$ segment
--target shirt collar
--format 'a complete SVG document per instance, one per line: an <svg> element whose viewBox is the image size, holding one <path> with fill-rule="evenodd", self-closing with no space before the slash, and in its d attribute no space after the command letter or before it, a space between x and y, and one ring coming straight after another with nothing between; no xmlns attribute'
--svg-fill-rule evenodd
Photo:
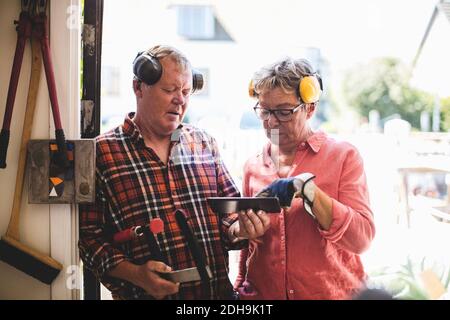
<svg viewBox="0 0 450 320"><path fill-rule="evenodd" d="M306 143L311 149L314 153L318 153L319 152L321 147L325 141L326 139L326 134L322 131L317 131L312 134L306 141ZM263 164L266 166L270 166L269 167L273 165L273 162L269 154L271 145L270 141L264 146L263 150L262 155ZM298 148L301 148L301 144L299 144Z"/></svg>
<svg viewBox="0 0 450 320"><path fill-rule="evenodd" d="M135 115L135 113L134 112L130 112L126 116L122 127L123 129L124 134L127 135L135 142L143 141L143 138L137 126L134 122L133 119Z"/></svg>
<svg viewBox="0 0 450 320"><path fill-rule="evenodd" d="M144 140L142 134L141 134L139 129L135 122L134 123L133 119L135 115L135 112L131 112L126 115L122 128L123 126L123 132L131 138L131 140L137 143L144 143ZM173 142L179 142L182 134L181 135L181 130L176 130L172 133L171 140ZM178 128L178 129L182 129L184 124L180 124Z"/></svg>
<svg viewBox="0 0 450 320"><path fill-rule="evenodd" d="M326 134L322 131L317 131L307 139L307 143L315 153L318 153L319 152L321 147L325 141L326 139Z"/></svg>

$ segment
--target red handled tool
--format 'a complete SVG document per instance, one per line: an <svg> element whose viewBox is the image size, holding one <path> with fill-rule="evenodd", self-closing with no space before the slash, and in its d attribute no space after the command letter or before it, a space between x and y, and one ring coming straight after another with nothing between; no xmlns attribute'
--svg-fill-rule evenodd
<svg viewBox="0 0 450 320"><path fill-rule="evenodd" d="M181 218L183 221L181 223L181 229L187 240L189 249L190 249L196 263L197 267L190 268L172 271L168 273L160 273L159 275L163 278L171 281L175 283L180 283L196 281L202 281L204 288L205 296L209 298L209 280L212 276L209 266L206 266L206 259L204 256L190 230L185 219ZM113 242L116 244L122 244L145 235L150 249L151 254L149 260L162 261L167 265L167 262L157 243L154 235L163 232L164 226L163 221L159 218L155 218L147 225L133 227L119 232L113 235ZM178 216L177 223L180 218ZM198 268L200 265L201 269Z"/></svg>
<svg viewBox="0 0 450 320"><path fill-rule="evenodd" d="M22 0L22 10L19 17L19 21L15 21L17 28L18 35L13 64L8 91L7 100L2 129L0 133L0 168L6 168L6 159L10 133L10 127L17 88L23 57L26 40L32 37L39 40L40 44L51 104L55 128L55 135L58 148L58 164L62 167L67 167L69 163L67 156L67 149L64 132L61 123L59 107L56 90L55 80L49 44L48 31L48 22L46 12L47 0Z"/></svg>
<svg viewBox="0 0 450 320"><path fill-rule="evenodd" d="M148 244L150 248L151 256L150 260L161 261L167 264L167 262L160 249L156 241L154 234L161 233L164 229L164 225L163 221L159 218L153 218L148 225L142 226L136 226L119 232L113 235L113 243L119 244L127 242L137 238L143 235L146 237Z"/></svg>

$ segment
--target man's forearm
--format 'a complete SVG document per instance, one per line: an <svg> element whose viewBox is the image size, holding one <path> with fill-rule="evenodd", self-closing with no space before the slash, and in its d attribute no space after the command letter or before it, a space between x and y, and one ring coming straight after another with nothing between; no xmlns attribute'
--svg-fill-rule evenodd
<svg viewBox="0 0 450 320"><path fill-rule="evenodd" d="M139 274L138 271L138 266L128 261L124 261L120 263L116 266L116 267L109 272L108 275L117 278L133 283L135 285L139 286L139 280L137 276Z"/></svg>

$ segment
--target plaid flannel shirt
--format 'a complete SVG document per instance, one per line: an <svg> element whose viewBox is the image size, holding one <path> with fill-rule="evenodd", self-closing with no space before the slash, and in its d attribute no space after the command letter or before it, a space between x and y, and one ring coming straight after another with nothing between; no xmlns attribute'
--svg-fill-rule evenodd
<svg viewBox="0 0 450 320"><path fill-rule="evenodd" d="M125 260L141 265L150 259L150 250L143 236L124 244L117 245L111 242L114 233L133 227L148 224L151 219L160 218L164 223L164 231L155 237L162 252L173 270L177 270L196 266L185 241L175 220L174 213L176 209L183 209L188 215L188 222L204 251L213 276L209 284L210 299L224 299L230 297L232 289L228 276L228 250L241 248L243 244L231 244L227 235L228 228L236 219L236 215L222 216L212 212L207 203L207 197L224 196L239 197L240 194L229 173L221 160L215 140L204 132L189 125L183 125L172 134L170 156L166 166L152 149L145 146L143 138L135 124L131 119L135 115L132 113L127 116L123 125L97 137L96 141L97 159L96 167L97 193L95 204L81 206L80 215L80 255L86 267L92 270L101 281L116 297L124 299L152 299L144 290L126 281L108 276L108 272ZM168 297L170 299L197 299L205 297L200 281L180 284L179 293Z"/></svg>

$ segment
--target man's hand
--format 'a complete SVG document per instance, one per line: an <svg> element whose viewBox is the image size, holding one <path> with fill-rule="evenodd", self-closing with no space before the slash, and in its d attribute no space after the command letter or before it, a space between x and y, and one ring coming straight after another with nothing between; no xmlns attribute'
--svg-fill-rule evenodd
<svg viewBox="0 0 450 320"><path fill-rule="evenodd" d="M255 239L261 237L267 231L270 226L270 217L264 211L260 210L256 213L251 209L245 211L241 210L238 214L238 219L230 228L231 240L242 239Z"/></svg>
<svg viewBox="0 0 450 320"><path fill-rule="evenodd" d="M144 264L137 267L136 278L136 284L145 290L149 294L158 300L162 299L168 295L174 294L179 291L179 283L176 284L170 281L164 279L157 273L167 273L171 271L171 268L162 262L158 261L153 261L151 260Z"/></svg>

